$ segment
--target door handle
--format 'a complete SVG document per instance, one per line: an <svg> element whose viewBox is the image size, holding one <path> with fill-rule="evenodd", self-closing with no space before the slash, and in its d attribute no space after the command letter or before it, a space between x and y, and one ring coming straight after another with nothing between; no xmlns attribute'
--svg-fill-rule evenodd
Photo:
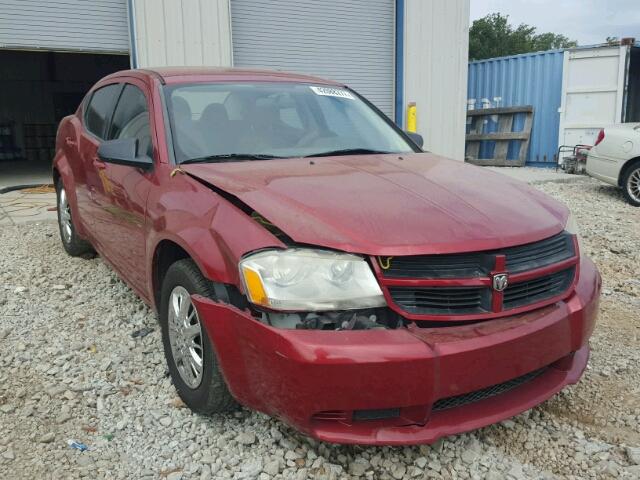
<svg viewBox="0 0 640 480"><path fill-rule="evenodd" d="M69 136L65 138L65 142L67 146L77 146L77 141L73 140L71 136L70 138Z"/></svg>
<svg viewBox="0 0 640 480"><path fill-rule="evenodd" d="M94 157L93 162L94 167L99 170L102 170L106 168L106 164L101 160L98 157Z"/></svg>

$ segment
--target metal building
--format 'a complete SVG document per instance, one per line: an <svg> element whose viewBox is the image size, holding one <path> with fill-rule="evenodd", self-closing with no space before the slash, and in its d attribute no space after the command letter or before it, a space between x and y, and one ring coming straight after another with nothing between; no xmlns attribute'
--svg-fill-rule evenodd
<svg viewBox="0 0 640 480"><path fill-rule="evenodd" d="M129 66L129 28L127 20L127 7L124 0L58 0L54 2L42 2L38 0L0 0L0 172L33 169L45 172L49 170L53 153L57 124L62 117L74 111L90 86L100 77Z"/></svg>
<svg viewBox="0 0 640 480"><path fill-rule="evenodd" d="M394 19L394 3L388 0L328 0L321 2L310 0L296 1L278 0L267 2L252 0L232 0L231 12L234 65L238 67L255 66L309 73L321 71L325 77L338 79L366 93L367 97L389 116L393 117L394 105L394 80L395 76L394 53L395 24Z"/></svg>
<svg viewBox="0 0 640 480"><path fill-rule="evenodd" d="M367 97L399 125L404 125L407 104L416 103L418 115L417 130L425 139L425 147L433 152L462 160L464 153L464 112L467 72L469 0L353 0L349 2L338 0L63 0L44 2L36 0L0 0L0 60L3 66L0 80L0 161L25 159L49 161L57 122L73 111L90 85L105 74L131 66L138 67L195 65L263 67L311 74L344 82Z"/></svg>
<svg viewBox="0 0 640 480"><path fill-rule="evenodd" d="M310 74L344 82L367 97L399 125L404 125L407 104L416 103L418 111L418 131L425 139L425 147L438 154L462 160L464 155L464 112L467 72L469 16L469 0L354 0L347 2L339 0L166 0L129 0L132 4L132 64L138 66L193 65L209 64L242 67L263 67Z"/></svg>
<svg viewBox="0 0 640 480"><path fill-rule="evenodd" d="M124 0L60 0L48 2L37 0L1 0L0 5L0 49L31 49L57 51L73 51L115 53L128 53L129 39L127 17L127 7Z"/></svg>

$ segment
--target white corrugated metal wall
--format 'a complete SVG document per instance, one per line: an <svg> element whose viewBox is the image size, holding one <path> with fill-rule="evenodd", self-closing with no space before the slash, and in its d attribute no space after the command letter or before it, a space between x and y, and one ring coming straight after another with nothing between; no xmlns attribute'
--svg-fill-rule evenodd
<svg viewBox="0 0 640 480"><path fill-rule="evenodd" d="M126 0L58 0L52 1L30 0L1 0L0 5L0 49L40 49L47 50L126 53L129 49L129 41Z"/></svg>
<svg viewBox="0 0 640 480"><path fill-rule="evenodd" d="M468 56L469 0L404 0L404 107L410 102L416 102L418 115L418 132L424 137L426 149L434 153L460 160L464 158Z"/></svg>
<svg viewBox="0 0 640 480"><path fill-rule="evenodd" d="M133 65L137 67L170 66L231 66L232 62L229 5L229 0L132 0L133 6L132 26L135 32L135 56L132 60Z"/></svg>
<svg viewBox="0 0 640 480"><path fill-rule="evenodd" d="M240 67L258 67L310 74L338 81L346 84L365 96L393 119L395 63L394 55L395 41L394 12L396 0L352 0L348 2L341 0L300 0L293 2L286 0L231 0L231 9L234 65Z"/></svg>

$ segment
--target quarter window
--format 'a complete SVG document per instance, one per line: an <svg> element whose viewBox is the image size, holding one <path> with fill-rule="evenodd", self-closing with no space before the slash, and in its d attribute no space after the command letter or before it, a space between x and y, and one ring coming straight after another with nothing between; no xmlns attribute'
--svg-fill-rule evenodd
<svg viewBox="0 0 640 480"><path fill-rule="evenodd" d="M143 92L137 87L130 84L126 84L118 102L112 121L107 139L115 139L134 138L138 140L138 154L152 156L153 148L151 139L148 107L146 98Z"/></svg>
<svg viewBox="0 0 640 480"><path fill-rule="evenodd" d="M95 91L91 97L85 112L85 125L88 131L103 140L105 131L121 88L121 84L111 84Z"/></svg>

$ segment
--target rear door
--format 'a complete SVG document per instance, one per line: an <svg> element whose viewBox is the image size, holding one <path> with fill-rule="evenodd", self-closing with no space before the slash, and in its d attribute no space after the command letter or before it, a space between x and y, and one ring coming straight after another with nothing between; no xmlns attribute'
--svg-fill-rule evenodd
<svg viewBox="0 0 640 480"><path fill-rule="evenodd" d="M111 83L96 89L91 96L83 114L83 128L78 141L78 150L81 162L86 175L82 195L78 196L78 204L83 223L92 241L98 250L102 250L103 240L98 234L100 223L103 219L99 199L109 187L104 175L104 165L97 156L97 152L100 142L104 139L118 98L123 87L122 83Z"/></svg>
<svg viewBox="0 0 640 480"><path fill-rule="evenodd" d="M593 145L600 130L605 126L625 121L623 115L629 51L629 46L611 46L613 47L583 48L564 51L562 95L560 111L559 145L576 145L580 144Z"/></svg>
<svg viewBox="0 0 640 480"><path fill-rule="evenodd" d="M103 184L108 187L97 192L97 202L100 206L100 221L96 226L96 234L103 243L103 248L109 260L134 289L142 296L146 293L145 232L146 201L152 184L153 168L145 170L137 167L101 162L100 176ZM105 140L133 138L138 140L138 156L154 157L155 143L150 117L149 101L150 93L144 83L136 79L126 79L121 93L105 135Z"/></svg>

